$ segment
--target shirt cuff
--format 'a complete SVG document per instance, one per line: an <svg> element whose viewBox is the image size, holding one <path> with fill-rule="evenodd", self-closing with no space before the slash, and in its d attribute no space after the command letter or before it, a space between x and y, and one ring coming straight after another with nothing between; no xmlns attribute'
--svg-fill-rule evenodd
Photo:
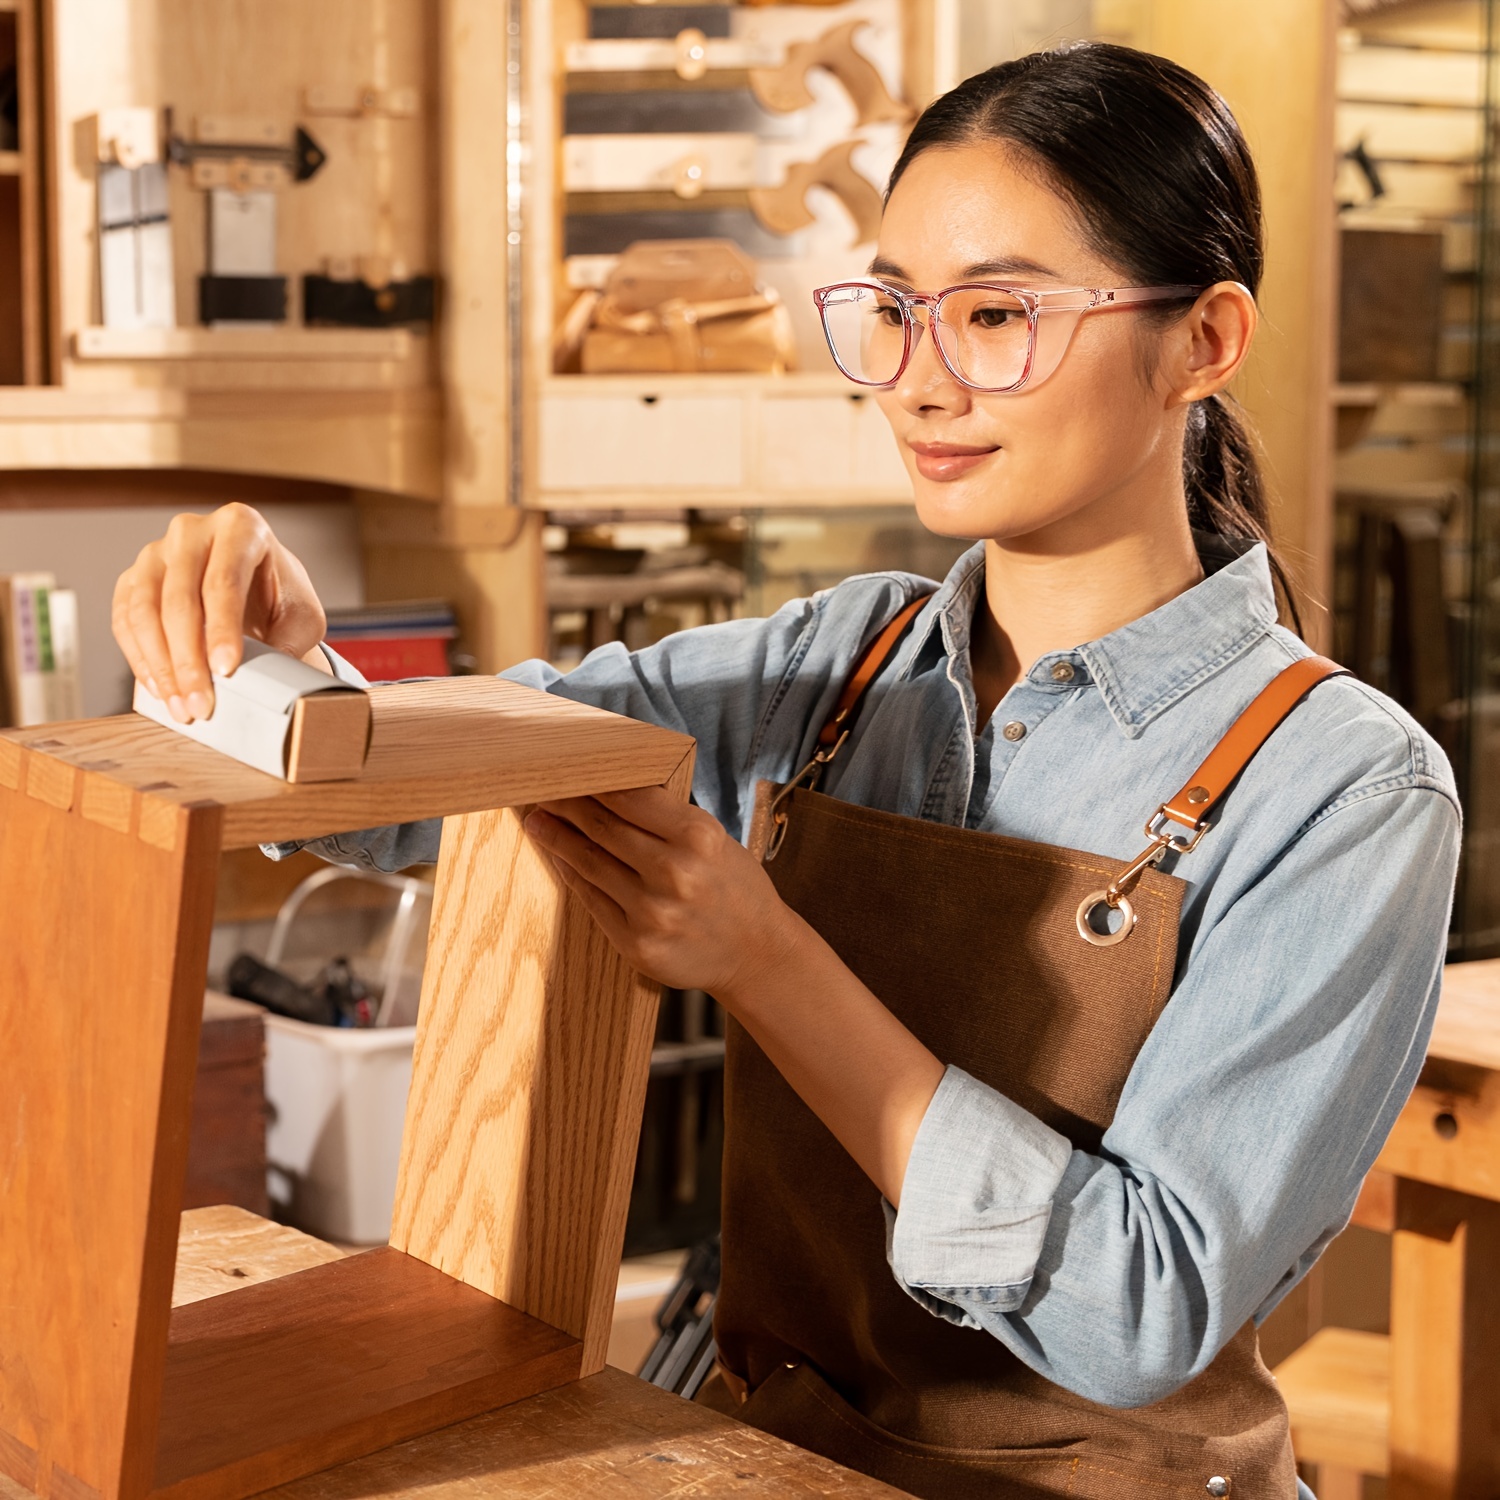
<svg viewBox="0 0 1500 1500"><path fill-rule="evenodd" d="M953 1317L955 1308L978 1304L991 1311L1015 1311L1029 1289L1049 1223L1052 1201L1073 1152L1071 1142L1004 1095L950 1065L923 1117L905 1171L899 1212L886 1205L888 1261L898 1282L925 1307L954 1321L971 1322L970 1317Z"/></svg>
<svg viewBox="0 0 1500 1500"><path fill-rule="evenodd" d="M339 848L335 838L321 840L301 840L264 844L260 846L262 853L272 861L280 861L308 846L332 863L346 864L373 869L378 868L372 861L361 857L362 851ZM351 686L367 690L370 685L360 672L344 659L325 642L320 642L318 648L323 654L335 678Z"/></svg>

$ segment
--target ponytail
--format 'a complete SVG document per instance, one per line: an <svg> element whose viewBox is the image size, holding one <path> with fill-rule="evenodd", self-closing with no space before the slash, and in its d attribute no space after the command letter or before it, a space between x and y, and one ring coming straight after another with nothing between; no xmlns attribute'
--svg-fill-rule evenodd
<svg viewBox="0 0 1500 1500"><path fill-rule="evenodd" d="M1009 61L976 75L933 102L913 126L891 176L886 195L923 150L981 140L1005 141L1027 155L1071 204L1092 244L1136 286L1206 286L1223 281L1239 282L1255 294L1263 270L1262 213L1258 178L1244 135L1224 100L1199 77L1167 59L1109 43L1079 43ZM1255 446L1232 398L1220 395L1192 407L1184 453L1184 479L1192 524L1228 539L1265 542L1282 611L1300 634L1300 617L1289 573L1271 545L1269 506ZM1164 326L1184 312L1182 303L1141 311L1142 324Z"/></svg>
<svg viewBox="0 0 1500 1500"><path fill-rule="evenodd" d="M1269 498L1260 465L1258 446L1244 420L1237 402L1227 394L1217 394L1190 407L1184 454L1184 482L1189 520L1194 527L1234 541L1261 542L1266 548L1280 609L1297 634L1303 633L1295 587L1272 541Z"/></svg>

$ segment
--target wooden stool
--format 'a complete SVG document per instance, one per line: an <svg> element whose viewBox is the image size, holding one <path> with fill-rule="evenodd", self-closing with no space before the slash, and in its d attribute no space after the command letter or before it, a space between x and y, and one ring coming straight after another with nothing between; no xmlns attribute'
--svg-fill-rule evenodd
<svg viewBox="0 0 1500 1500"><path fill-rule="evenodd" d="M1465 1500L1500 1493L1500 1117L1500 960L1448 966L1438 1016L1423 1073L1361 1194L1354 1221L1393 1234L1390 1336L1323 1328L1275 1370L1292 1415L1293 1440L1299 1461L1319 1464L1319 1500L1357 1496L1360 1474L1386 1474L1390 1500Z"/></svg>
<svg viewBox="0 0 1500 1500"><path fill-rule="evenodd" d="M603 1366L658 991L624 965L524 834L515 807L547 798L661 784L687 798L694 750L688 738L486 677L377 687L366 770L354 781L292 785L258 773L135 715L0 734L0 1031L8 1073L0 1099L0 1469L48 1500L231 1500L574 1380ZM390 1246L173 1309L171 1301L216 878L222 849L446 816Z"/></svg>

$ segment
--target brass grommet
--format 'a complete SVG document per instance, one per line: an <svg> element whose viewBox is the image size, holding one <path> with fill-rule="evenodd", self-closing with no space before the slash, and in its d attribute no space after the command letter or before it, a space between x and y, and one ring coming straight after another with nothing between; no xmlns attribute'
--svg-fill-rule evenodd
<svg viewBox="0 0 1500 1500"><path fill-rule="evenodd" d="M1118 898L1113 908L1122 915L1121 925L1117 931L1101 933L1095 930L1088 919L1099 906L1109 906L1106 891L1101 889L1085 897L1078 907L1075 916L1075 924L1079 936L1093 947L1109 947L1119 944L1129 937L1136 923L1136 914L1130 899L1123 895Z"/></svg>

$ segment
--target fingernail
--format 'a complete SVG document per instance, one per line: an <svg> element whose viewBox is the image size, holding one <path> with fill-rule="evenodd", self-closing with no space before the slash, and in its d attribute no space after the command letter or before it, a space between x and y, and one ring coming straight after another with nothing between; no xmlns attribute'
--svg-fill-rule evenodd
<svg viewBox="0 0 1500 1500"><path fill-rule="evenodd" d="M188 696L187 705L194 719L206 719L212 714L212 703L208 694L202 691L194 691Z"/></svg>
<svg viewBox="0 0 1500 1500"><path fill-rule="evenodd" d="M167 701L167 705L172 716L180 723L186 723L190 722L187 708L180 696L173 694Z"/></svg>
<svg viewBox="0 0 1500 1500"><path fill-rule="evenodd" d="M233 672L235 664L232 649L226 646L222 646L215 649L210 658L210 664L213 672L221 676L229 676Z"/></svg>
<svg viewBox="0 0 1500 1500"><path fill-rule="evenodd" d="M145 683L146 688L151 695L159 700L161 698L161 694L155 679L148 677Z"/></svg>

